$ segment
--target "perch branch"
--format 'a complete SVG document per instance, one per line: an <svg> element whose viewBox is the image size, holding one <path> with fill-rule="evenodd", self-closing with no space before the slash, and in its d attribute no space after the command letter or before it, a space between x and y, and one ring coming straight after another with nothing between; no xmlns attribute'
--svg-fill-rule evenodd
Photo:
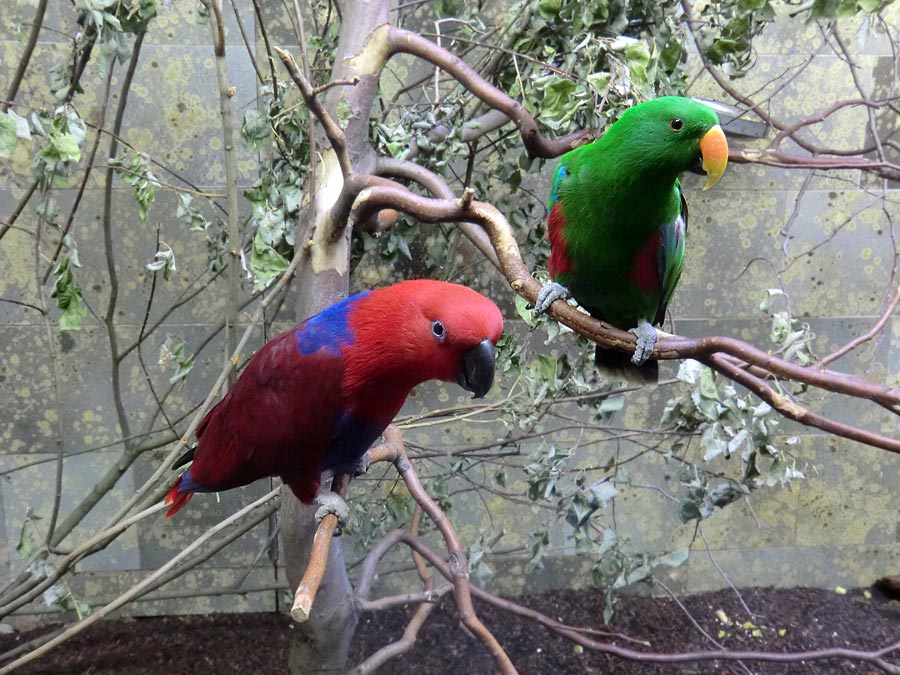
<svg viewBox="0 0 900 675"><path fill-rule="evenodd" d="M390 606L415 602L419 605L410 619L400 638L376 651L353 669L349 675L364 675L375 671L388 661L409 651L415 644L419 631L436 606L436 601L455 588L451 582L435 590L433 577L423 557L413 550L412 555L419 576L423 583L424 589L421 593L400 595L370 601L357 594L357 604L362 611L371 611ZM381 548L381 553L374 556L367 556L366 562L368 575L365 579L367 596L376 563L384 554L390 546ZM423 510L421 505L417 503L414 510L409 531L412 536L418 536Z"/></svg>
<svg viewBox="0 0 900 675"><path fill-rule="evenodd" d="M380 175L406 179L417 183L439 198L446 199L452 199L454 195L447 183L441 177L416 163L387 157L379 157L376 162L376 172ZM494 267L500 270L500 265L489 238L483 228L474 223L462 221L458 223L459 229Z"/></svg>
<svg viewBox="0 0 900 675"><path fill-rule="evenodd" d="M331 540L339 524L338 516L330 512L320 522L315 533L308 566L295 592L293 603L290 614L293 620L299 623L306 622L310 617L313 603L325 573ZM333 480L340 485L333 485L331 489L341 497L345 496L350 477L342 473Z"/></svg>
<svg viewBox="0 0 900 675"><path fill-rule="evenodd" d="M309 619L314 601L325 572L331 540L338 525L338 517L333 514L328 514L321 520L315 533L310 558L302 579L295 592L291 615L296 622L303 623ZM390 461L397 455L396 445L399 438L399 431L391 425L384 433L385 443L368 450L369 462ZM335 477L332 490L344 498L349 482L349 476L343 474Z"/></svg>
<svg viewBox="0 0 900 675"><path fill-rule="evenodd" d="M390 208L410 214L426 223L466 220L477 222L488 231L505 276L516 293L534 303L541 286L525 266L509 225L501 213L490 204L477 201L428 199L415 194L400 185L374 185L363 190L352 207L349 221L351 225L364 221L380 208ZM673 336L660 338L652 357L659 359L676 359L691 358L709 362L723 374L736 373L718 353L734 357L744 364L761 369L770 377L801 382L832 392L871 400L895 412L900 408L900 391L885 386L875 385L852 375L814 367L806 367L785 361L734 338L720 337L687 338ZM761 376L742 369L741 383L749 386L785 417L854 440L900 454L900 440L836 422L810 412L787 397L772 390ZM606 347L627 351L634 350L634 336L595 319L564 302L557 301L550 307L549 315L591 340Z"/></svg>
<svg viewBox="0 0 900 675"><path fill-rule="evenodd" d="M239 260L241 249L241 237L238 213L238 199L236 153L234 142L234 118L231 105L231 99L234 94L234 89L229 87L226 56L224 20L219 0L203 0L205 5L213 14L210 26L214 48L215 62L223 144L223 153L227 202L227 249L229 254L227 275L228 283L227 308L225 319L225 349L226 359L234 351L237 343L237 336L240 307L241 270ZM232 369L228 382L229 386L233 386L236 378L236 372Z"/></svg>
<svg viewBox="0 0 900 675"><path fill-rule="evenodd" d="M29 65L40 35L48 2L48 0L40 0L36 9L35 15L23 53L19 59L16 70L10 82L6 95L6 100L0 104L0 114L5 113L9 106L13 105L17 93Z"/></svg>
<svg viewBox="0 0 900 675"><path fill-rule="evenodd" d="M831 354L827 355L815 363L814 367L822 368L826 365L840 358L853 350L860 345L874 338L882 329L900 302L900 286L898 286L893 296L872 328L866 333L859 336Z"/></svg>

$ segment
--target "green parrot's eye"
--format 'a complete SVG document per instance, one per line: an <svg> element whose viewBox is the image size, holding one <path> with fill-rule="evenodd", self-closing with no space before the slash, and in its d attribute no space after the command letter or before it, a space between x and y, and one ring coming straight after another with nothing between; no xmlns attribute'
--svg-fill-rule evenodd
<svg viewBox="0 0 900 675"><path fill-rule="evenodd" d="M671 129L675 131L680 131L683 127L683 119L678 118L671 119L669 124Z"/></svg>

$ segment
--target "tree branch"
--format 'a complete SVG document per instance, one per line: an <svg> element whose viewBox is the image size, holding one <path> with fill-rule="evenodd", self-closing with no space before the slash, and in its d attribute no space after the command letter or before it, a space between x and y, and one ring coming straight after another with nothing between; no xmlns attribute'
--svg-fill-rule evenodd
<svg viewBox="0 0 900 675"><path fill-rule="evenodd" d="M541 134L535 119L520 103L492 85L457 56L416 33L390 26L387 37L390 54L407 53L416 56L439 67L449 74L470 92L490 106L504 113L517 127L521 135L526 150L533 156L545 158L555 158L577 146L594 139L593 132L586 130L580 130L561 138L552 140Z"/></svg>
<svg viewBox="0 0 900 675"><path fill-rule="evenodd" d="M305 102L314 116L319 120L336 155L342 174L346 179L354 170L347 150L344 132L331 116L325 109L311 84L300 70L292 55L288 52L278 47L274 47L274 50L281 59L289 74L297 86Z"/></svg>
<svg viewBox="0 0 900 675"><path fill-rule="evenodd" d="M765 382L764 377L745 370L737 376L734 366L726 362L721 355L728 355L749 366L761 369L768 377L791 380L841 394L871 400L895 412L900 408L900 391L871 383L852 375L818 368L800 366L783 360L734 338L722 337L685 338L677 336L660 337L653 355L656 359L675 359L692 358L703 361L710 360L717 370L734 374L760 395L783 416L823 430L900 454L900 440L838 423L810 412L787 397L772 390ZM419 196L399 185L379 185L363 189L350 212L350 225L366 220L379 208L390 208L410 214L424 222L471 220L480 223L489 233L504 274L515 292L534 303L541 286L525 266L509 225L501 213L491 204L463 199L457 201L430 199ZM556 301L547 314L589 339L606 347L626 351L634 351L634 336L595 319L564 302Z"/></svg>

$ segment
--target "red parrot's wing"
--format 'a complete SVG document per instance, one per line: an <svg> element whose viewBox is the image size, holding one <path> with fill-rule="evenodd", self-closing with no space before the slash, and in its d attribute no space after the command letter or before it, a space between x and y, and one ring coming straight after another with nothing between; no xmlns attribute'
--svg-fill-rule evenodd
<svg viewBox="0 0 900 675"><path fill-rule="evenodd" d="M295 330L280 336L269 343L254 356L235 385L218 405L211 410L198 430L198 445L190 471L192 480L207 491L226 489L247 484L261 477L279 475L297 491L312 498L318 486L319 469L327 447L337 432L337 423L347 409L341 391L344 364L339 355L323 348L307 355L300 351Z"/></svg>

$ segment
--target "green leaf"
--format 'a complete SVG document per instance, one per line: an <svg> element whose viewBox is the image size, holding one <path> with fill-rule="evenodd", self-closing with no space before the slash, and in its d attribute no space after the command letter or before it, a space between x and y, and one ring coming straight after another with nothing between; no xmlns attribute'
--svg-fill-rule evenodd
<svg viewBox="0 0 900 675"><path fill-rule="evenodd" d="M698 361L691 359L687 359L681 363L677 375L677 379L688 384L696 384L699 377L705 367Z"/></svg>
<svg viewBox="0 0 900 675"><path fill-rule="evenodd" d="M25 140L31 140L32 136L30 128L27 120L16 113L12 110L8 110L6 114L15 124L16 128L16 135L18 139Z"/></svg>
<svg viewBox="0 0 900 675"><path fill-rule="evenodd" d="M664 565L671 568L677 568L687 561L689 557L689 547L683 547L674 550L654 560L655 565Z"/></svg>
<svg viewBox="0 0 900 675"><path fill-rule="evenodd" d="M263 236L258 230L251 251L250 258L248 262L249 268L255 279L255 287L259 290L266 288L274 278L282 274L289 267L289 261L264 241Z"/></svg>
<svg viewBox="0 0 900 675"><path fill-rule="evenodd" d="M700 444L706 451L703 457L704 461L710 461L718 456L726 453L728 449L728 444L723 437L720 424L710 424L704 431L700 440Z"/></svg>
<svg viewBox="0 0 900 675"><path fill-rule="evenodd" d="M6 115L0 115L0 158L9 158L15 148L17 141L16 123Z"/></svg>
<svg viewBox="0 0 900 675"><path fill-rule="evenodd" d="M562 5L562 0L539 0L537 4L538 13L539 13L541 17L547 20L551 20L557 18L560 12Z"/></svg>
<svg viewBox="0 0 900 675"><path fill-rule="evenodd" d="M614 486L611 481L603 480L592 484L589 488L592 500L595 503L601 508L607 508L610 502L618 495L618 491Z"/></svg>
<svg viewBox="0 0 900 675"><path fill-rule="evenodd" d="M702 514L698 505L694 501L686 500L681 502L679 513L681 520L686 523L692 520L699 520L702 518Z"/></svg>
<svg viewBox="0 0 900 675"><path fill-rule="evenodd" d="M624 395L615 395L611 396L608 396L602 399L596 409L599 414L611 414L619 411L623 409L626 400Z"/></svg>
<svg viewBox="0 0 900 675"><path fill-rule="evenodd" d="M523 297L519 295L516 295L514 300L516 312L521 319L532 328L536 327L537 322L533 314L533 310L529 308L529 302Z"/></svg>
<svg viewBox="0 0 900 675"><path fill-rule="evenodd" d="M22 524L19 536L19 540L16 546L17 553L24 559L30 558L36 547L32 521L33 515L29 513Z"/></svg>
<svg viewBox="0 0 900 675"><path fill-rule="evenodd" d="M289 185L284 188L283 195L284 206L287 213L295 213L300 209L304 195L303 190L299 187L295 185Z"/></svg>
<svg viewBox="0 0 900 675"><path fill-rule="evenodd" d="M63 132L51 132L50 139L50 143L61 161L80 161L81 151L77 140L72 134Z"/></svg>
<svg viewBox="0 0 900 675"><path fill-rule="evenodd" d="M153 260L145 266L147 270L154 272L163 271L164 280L169 281L171 273L177 269L175 263L174 253L171 248L163 242L161 242L163 248L157 251Z"/></svg>
<svg viewBox="0 0 900 675"><path fill-rule="evenodd" d="M642 40L637 40L629 45L625 51L625 57L632 81L640 88L645 89L649 89L651 85L651 75L650 70L651 54L648 45Z"/></svg>
<svg viewBox="0 0 900 675"><path fill-rule="evenodd" d="M60 261L54 273L55 284L51 296L57 298L57 304L62 313L59 320L60 330L80 330L87 313L83 300L82 290L80 286L75 280L70 268L70 257L67 256Z"/></svg>
<svg viewBox="0 0 900 675"><path fill-rule="evenodd" d="M341 98L335 108L335 119L339 126L345 127L347 123L354 115L353 109L345 98Z"/></svg>
<svg viewBox="0 0 900 675"><path fill-rule="evenodd" d="M256 109L248 109L244 115L241 130L241 135L252 148L261 148L262 142L270 135L271 129L268 118L263 113Z"/></svg>
<svg viewBox="0 0 900 675"><path fill-rule="evenodd" d="M707 367L704 367L700 374L700 392L702 397L711 400L719 401L719 393L715 381L715 375L711 369Z"/></svg>

